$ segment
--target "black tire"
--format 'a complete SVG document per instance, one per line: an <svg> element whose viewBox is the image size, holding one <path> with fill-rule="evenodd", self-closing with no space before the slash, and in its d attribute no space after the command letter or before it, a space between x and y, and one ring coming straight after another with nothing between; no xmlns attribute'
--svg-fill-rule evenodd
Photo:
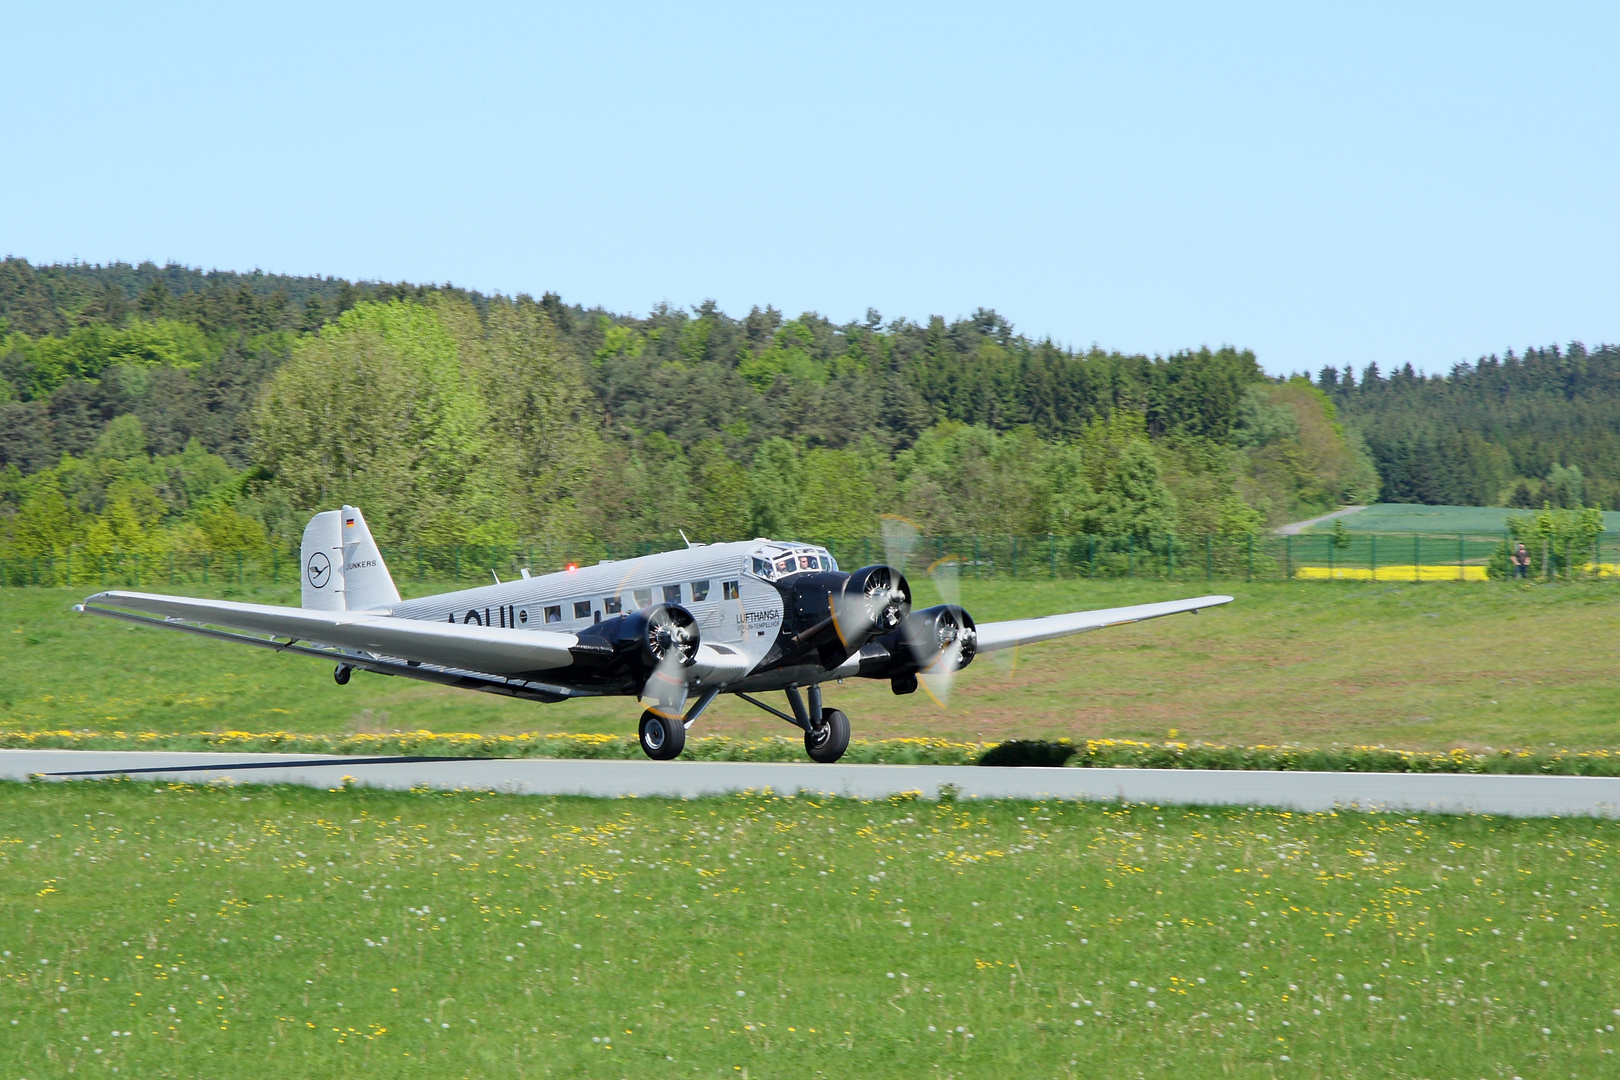
<svg viewBox="0 0 1620 1080"><path fill-rule="evenodd" d="M833 763L840 759L847 750L850 737L850 726L847 716L840 710L825 710L820 727L814 726L805 733L804 741L807 754L814 761L820 763Z"/></svg>
<svg viewBox="0 0 1620 1080"><path fill-rule="evenodd" d="M641 717L639 728L639 739L641 747L648 757L654 760L671 760L678 756L684 748L686 729L680 717L666 718L649 709Z"/></svg>
<svg viewBox="0 0 1620 1080"><path fill-rule="evenodd" d="M334 671L334 680L339 685L346 685L349 683L353 670L350 666L339 664Z"/></svg>

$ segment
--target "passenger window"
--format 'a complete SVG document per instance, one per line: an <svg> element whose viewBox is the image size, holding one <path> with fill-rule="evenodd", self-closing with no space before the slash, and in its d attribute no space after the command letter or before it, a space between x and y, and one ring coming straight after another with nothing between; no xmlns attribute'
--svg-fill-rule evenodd
<svg viewBox="0 0 1620 1080"><path fill-rule="evenodd" d="M778 573L789 574L794 572L794 561L792 556L780 559L775 563Z"/></svg>
<svg viewBox="0 0 1620 1080"><path fill-rule="evenodd" d="M706 580L692 582L690 586L691 590L691 594L693 602L700 602L705 601L710 590L710 582Z"/></svg>
<svg viewBox="0 0 1620 1080"><path fill-rule="evenodd" d="M591 601L576 601L573 606L573 610L574 618L579 619L590 618L592 608Z"/></svg>
<svg viewBox="0 0 1620 1080"><path fill-rule="evenodd" d="M682 587L678 585L667 585L662 587L663 600L667 603L680 603L682 599Z"/></svg>
<svg viewBox="0 0 1620 1080"><path fill-rule="evenodd" d="M652 601L652 590L650 589L637 589L633 590L633 599L638 609L650 606Z"/></svg>
<svg viewBox="0 0 1620 1080"><path fill-rule="evenodd" d="M799 566L801 570L814 570L818 569L819 561L815 556L806 555L799 557Z"/></svg>
<svg viewBox="0 0 1620 1080"><path fill-rule="evenodd" d="M603 611L609 614L620 614L622 611L622 602L620 598L616 596L603 599Z"/></svg>
<svg viewBox="0 0 1620 1080"><path fill-rule="evenodd" d="M727 600L734 600L739 598L740 594L739 581L725 581L723 584L723 598Z"/></svg>
<svg viewBox="0 0 1620 1080"><path fill-rule="evenodd" d="M562 622L561 605L555 606L547 606L544 610L544 621L547 623L558 623Z"/></svg>

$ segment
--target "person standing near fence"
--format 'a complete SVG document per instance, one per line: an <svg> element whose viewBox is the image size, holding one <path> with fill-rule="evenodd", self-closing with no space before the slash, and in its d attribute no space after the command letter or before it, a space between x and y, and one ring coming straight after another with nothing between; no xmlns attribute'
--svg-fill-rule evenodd
<svg viewBox="0 0 1620 1080"><path fill-rule="evenodd" d="M1520 579L1527 579L1531 560L1531 556L1524 544L1520 541L1512 554L1513 570L1513 577Z"/></svg>

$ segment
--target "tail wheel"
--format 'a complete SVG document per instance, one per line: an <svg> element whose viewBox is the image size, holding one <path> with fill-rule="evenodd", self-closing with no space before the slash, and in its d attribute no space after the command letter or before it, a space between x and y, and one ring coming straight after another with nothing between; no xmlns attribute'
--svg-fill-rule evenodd
<svg viewBox="0 0 1620 1080"><path fill-rule="evenodd" d="M813 761L820 763L833 763L839 760L847 750L850 737L850 726L847 716L840 710L824 710L821 725L812 725L804 737L806 752Z"/></svg>
<svg viewBox="0 0 1620 1080"><path fill-rule="evenodd" d="M671 760L678 756L684 748L686 729L680 717L665 717L652 710L647 710L641 717L639 728L639 739L641 747L648 757L654 760Z"/></svg>

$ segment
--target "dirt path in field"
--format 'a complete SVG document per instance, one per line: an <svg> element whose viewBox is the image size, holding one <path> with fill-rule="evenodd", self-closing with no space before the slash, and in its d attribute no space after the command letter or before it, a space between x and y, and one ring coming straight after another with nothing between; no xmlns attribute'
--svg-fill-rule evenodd
<svg viewBox="0 0 1620 1080"><path fill-rule="evenodd" d="M1297 535L1307 528L1365 510L1367 506L1350 506L1331 513L1303 521L1280 526L1274 531L1278 535Z"/></svg>

